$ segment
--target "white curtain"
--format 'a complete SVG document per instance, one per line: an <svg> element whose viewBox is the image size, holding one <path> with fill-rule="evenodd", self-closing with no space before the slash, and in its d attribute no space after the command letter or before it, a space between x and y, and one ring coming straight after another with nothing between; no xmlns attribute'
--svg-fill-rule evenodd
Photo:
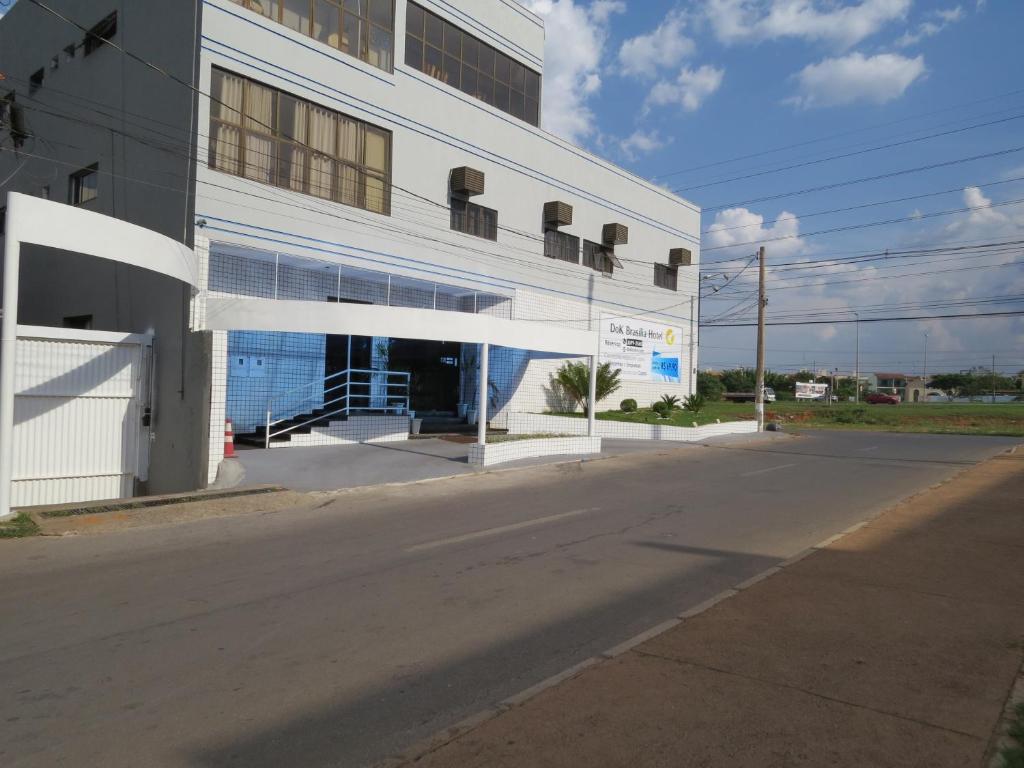
<svg viewBox="0 0 1024 768"><path fill-rule="evenodd" d="M245 81L241 78L214 69L212 82L210 107L212 118L226 122L237 124L241 122L243 95Z"/></svg>
<svg viewBox="0 0 1024 768"><path fill-rule="evenodd" d="M283 138L298 143L292 144L282 141L281 148L279 184L298 191L304 191L305 187L307 152L296 144L306 144L307 136L309 108L306 104L288 96L282 96L280 106L280 132Z"/></svg>
<svg viewBox="0 0 1024 768"><path fill-rule="evenodd" d="M310 160L310 193L328 199L332 196L332 182L334 163L333 157L337 151L337 121L334 114L312 106L309 111L309 146L315 151Z"/></svg>

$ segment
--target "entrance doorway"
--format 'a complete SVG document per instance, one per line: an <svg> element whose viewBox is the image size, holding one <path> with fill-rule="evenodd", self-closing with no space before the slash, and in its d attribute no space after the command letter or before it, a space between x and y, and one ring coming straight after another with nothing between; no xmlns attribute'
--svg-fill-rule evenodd
<svg viewBox="0 0 1024 768"><path fill-rule="evenodd" d="M391 369L411 372L410 396L412 409L420 414L454 415L457 410L459 395L461 343L414 340L394 339L391 346L390 365Z"/></svg>

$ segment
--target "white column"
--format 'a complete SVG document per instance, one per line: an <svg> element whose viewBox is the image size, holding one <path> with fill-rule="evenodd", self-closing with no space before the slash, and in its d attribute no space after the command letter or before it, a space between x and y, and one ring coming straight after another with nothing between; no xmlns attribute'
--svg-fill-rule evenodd
<svg viewBox="0 0 1024 768"><path fill-rule="evenodd" d="M596 392L598 360L598 356L595 354L590 356L589 361L590 365L589 376L588 413L588 436L592 437L596 436Z"/></svg>
<svg viewBox="0 0 1024 768"><path fill-rule="evenodd" d="M9 193L7 201L3 266L3 313L0 325L0 521L11 517L11 501L13 469L14 381L16 358L20 248L17 230L17 205L15 196Z"/></svg>
<svg viewBox="0 0 1024 768"><path fill-rule="evenodd" d="M478 445L486 445L487 409L488 405L489 357L489 344L485 342L479 345L479 384L478 407Z"/></svg>

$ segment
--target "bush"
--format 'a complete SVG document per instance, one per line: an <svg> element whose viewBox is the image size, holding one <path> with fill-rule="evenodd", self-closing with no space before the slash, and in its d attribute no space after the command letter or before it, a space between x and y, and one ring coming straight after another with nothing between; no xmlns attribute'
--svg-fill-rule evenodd
<svg viewBox="0 0 1024 768"><path fill-rule="evenodd" d="M697 392L702 395L709 401L719 401L726 390L720 378L708 372L698 372L697 377Z"/></svg>
<svg viewBox="0 0 1024 768"><path fill-rule="evenodd" d="M673 408L665 401L657 401L652 406L652 410L661 418L668 418Z"/></svg>
<svg viewBox="0 0 1024 768"><path fill-rule="evenodd" d="M688 396L684 402L684 409L693 413L699 413L705 406L706 402L704 397L698 393Z"/></svg>
<svg viewBox="0 0 1024 768"><path fill-rule="evenodd" d="M678 408L680 403L679 397L672 395L664 394L659 402L665 403L669 408L670 411Z"/></svg>
<svg viewBox="0 0 1024 768"><path fill-rule="evenodd" d="M634 399L628 398L621 401L620 406L620 410L625 413L631 413L637 411L638 407L637 401Z"/></svg>

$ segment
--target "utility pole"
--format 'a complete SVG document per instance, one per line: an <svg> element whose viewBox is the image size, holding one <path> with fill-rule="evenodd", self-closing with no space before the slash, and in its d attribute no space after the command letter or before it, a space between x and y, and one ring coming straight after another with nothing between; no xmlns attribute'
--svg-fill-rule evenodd
<svg viewBox="0 0 1024 768"><path fill-rule="evenodd" d="M992 374L991 378L992 384L992 403L995 404L996 400L996 364L995 362L996 358L994 354L992 357Z"/></svg>
<svg viewBox="0 0 1024 768"><path fill-rule="evenodd" d="M690 323L689 346L689 391L691 395L695 394L694 383L695 360L694 357L695 344L694 325L695 319L694 314L695 298L692 294L690 297Z"/></svg>
<svg viewBox="0 0 1024 768"><path fill-rule="evenodd" d="M765 248L761 246L758 253L759 265L758 325L757 336L756 371L755 410L758 432L764 431L764 388L765 366L765 313L767 304L765 280Z"/></svg>
<svg viewBox="0 0 1024 768"><path fill-rule="evenodd" d="M924 332L924 350L923 373L925 393L925 399L927 402L927 390L928 386L927 375L927 358L928 340L929 336L928 332Z"/></svg>
<svg viewBox="0 0 1024 768"><path fill-rule="evenodd" d="M859 313L854 312L856 320L856 346L855 369L855 402L859 403L860 386L859 367Z"/></svg>

